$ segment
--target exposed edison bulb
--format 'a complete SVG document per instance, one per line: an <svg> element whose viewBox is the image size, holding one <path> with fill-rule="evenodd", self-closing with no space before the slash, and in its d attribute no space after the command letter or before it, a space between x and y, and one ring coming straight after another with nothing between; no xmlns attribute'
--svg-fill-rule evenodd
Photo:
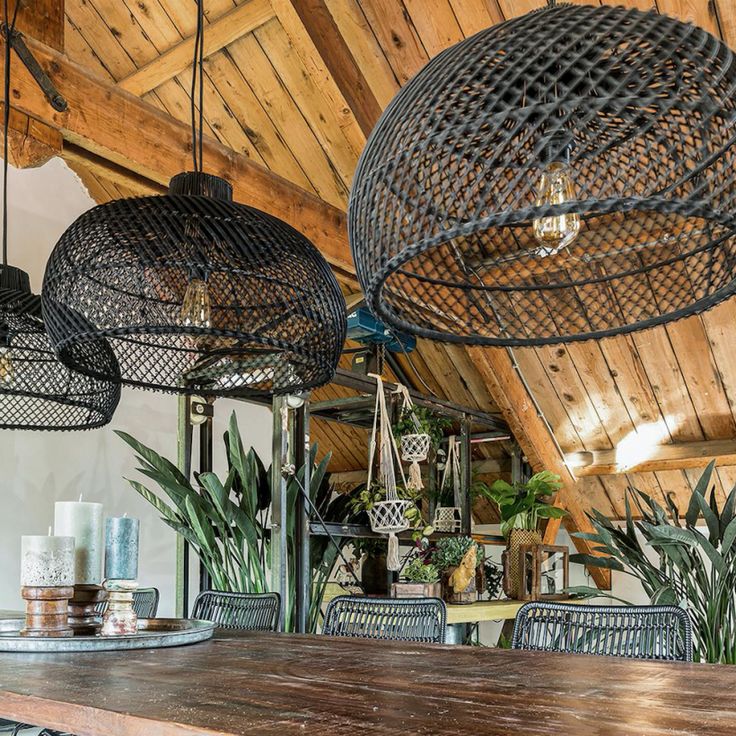
<svg viewBox="0 0 736 736"><path fill-rule="evenodd" d="M181 319L184 326L190 327L209 328L211 325L211 310L210 297L206 281L198 278L191 278L187 287L181 309Z"/></svg>
<svg viewBox="0 0 736 736"><path fill-rule="evenodd" d="M551 216L541 217L533 220L533 230L535 238L542 247L539 251L541 255L549 256L554 254L570 244L577 236L581 227L580 215L576 213L568 213ZM537 207L564 204L575 197L569 164L561 161L553 161L546 166L539 181L537 198L535 203Z"/></svg>
<svg viewBox="0 0 736 736"><path fill-rule="evenodd" d="M14 375L14 368L9 349L7 348L0 348L0 386L9 384L13 381Z"/></svg>

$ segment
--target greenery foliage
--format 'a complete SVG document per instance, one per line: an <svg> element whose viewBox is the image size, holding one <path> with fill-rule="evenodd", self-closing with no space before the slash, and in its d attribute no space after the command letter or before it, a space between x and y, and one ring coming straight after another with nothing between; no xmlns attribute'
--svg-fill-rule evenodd
<svg viewBox="0 0 736 736"><path fill-rule="evenodd" d="M483 546L474 541L471 537L463 536L457 536L453 537L446 537L438 539L433 546L428 547L427 559L434 565L439 573L442 574L453 568L458 566L469 549L475 545L477 549L476 566L482 565L484 558L484 551Z"/></svg>
<svg viewBox="0 0 736 736"><path fill-rule="evenodd" d="M437 567L433 564L425 561L421 558L417 556L412 558L403 569L402 576L408 582L429 584L438 582L440 576Z"/></svg>
<svg viewBox="0 0 736 736"><path fill-rule="evenodd" d="M711 461L694 488L684 517L672 499L672 494L667 495L667 511L649 495L631 488L625 498L626 521L621 527L595 509L589 516L596 532L574 534L593 543L594 550L608 555L603 557L579 554L571 556L570 560L623 572L639 580L653 604L669 604L680 605L687 609L692 620L695 659L704 662L736 664L736 513L736 487L732 490L720 509L711 480L714 466ZM580 586L571 588L570 592L591 596L601 594L597 589ZM641 521L633 521L632 503L641 516ZM706 529L705 533L696 527L700 518Z"/></svg>
<svg viewBox="0 0 736 736"><path fill-rule="evenodd" d="M403 486L397 486L397 494L400 499L412 501L412 505L407 509L404 515L413 531L413 538L417 540L432 533L433 527L425 524L421 512L421 505L422 495L421 490L408 489ZM374 484L370 489L363 487L351 500L351 509L356 514L362 514L364 511L366 515L361 518L359 523L368 524L367 512L371 510L376 502L385 500L387 493L385 488Z"/></svg>
<svg viewBox="0 0 736 736"><path fill-rule="evenodd" d="M567 512L549 503L550 499L562 486L559 476L549 471L541 471L531 477L528 481L510 484L502 480L495 481L483 494L498 505L501 518L501 533L507 537L513 529L522 529L536 531L542 518L562 518Z"/></svg>
<svg viewBox="0 0 736 736"><path fill-rule="evenodd" d="M393 427L394 434L398 441L403 436L409 434L428 434L434 447L438 446L444 436L446 430L452 428L452 422L447 418L436 414L426 407L418 406L402 407L398 420Z"/></svg>
<svg viewBox="0 0 736 736"><path fill-rule="evenodd" d="M163 521L189 542L209 574L215 589L224 591L260 593L274 589L270 583L271 545L270 517L272 468L266 470L253 448L245 452L234 412L224 437L229 470L223 481L215 473L203 473L196 476L197 487L172 463L124 432L116 432L136 453L140 472L157 485L162 493L157 494L138 481L128 480L131 486L160 512ZM316 445L311 452L312 471L310 477L309 496L324 519L348 523L354 521L350 495L340 495L333 499L326 470L330 457L326 456L319 464L315 464ZM311 544L311 562L314 584L309 619L311 630L316 630L324 590L339 552L325 537L314 537ZM296 501L300 486L292 477L287 484L287 526L289 563L293 568L295 547ZM295 569L288 569L290 587L284 605L286 630L293 626L295 594ZM296 471L299 482L303 481L304 467ZM339 543L344 546L351 540L343 539Z"/></svg>

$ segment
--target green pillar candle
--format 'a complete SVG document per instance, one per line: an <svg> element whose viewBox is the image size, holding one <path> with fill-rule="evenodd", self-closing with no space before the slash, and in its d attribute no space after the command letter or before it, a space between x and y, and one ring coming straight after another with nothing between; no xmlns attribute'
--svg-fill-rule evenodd
<svg viewBox="0 0 736 736"><path fill-rule="evenodd" d="M102 564L103 505L99 503L82 502L81 497L79 502L56 502L55 507L54 530L56 535L75 537L75 577L74 584L79 585L101 584Z"/></svg>
<svg viewBox="0 0 736 736"><path fill-rule="evenodd" d="M139 532L139 520L125 516L106 518L105 548L105 579L110 580L137 580L138 574Z"/></svg>

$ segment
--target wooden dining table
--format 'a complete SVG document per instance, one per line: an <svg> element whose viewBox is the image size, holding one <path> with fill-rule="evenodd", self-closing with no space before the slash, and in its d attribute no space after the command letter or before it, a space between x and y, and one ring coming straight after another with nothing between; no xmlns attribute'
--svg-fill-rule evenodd
<svg viewBox="0 0 736 736"><path fill-rule="evenodd" d="M501 650L469 646L443 646L265 633L222 634L205 643L168 649L68 654L0 654L0 717L36 724L85 736L221 736L315 734L334 736L364 734L580 735L607 734L665 735L704 734L712 736L736 734L736 667L695 664L633 661L615 658Z"/></svg>

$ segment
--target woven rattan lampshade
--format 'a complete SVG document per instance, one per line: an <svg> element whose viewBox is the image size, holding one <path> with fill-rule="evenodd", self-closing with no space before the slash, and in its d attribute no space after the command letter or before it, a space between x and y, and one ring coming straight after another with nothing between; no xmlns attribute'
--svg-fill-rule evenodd
<svg viewBox="0 0 736 736"><path fill-rule="evenodd" d="M229 183L205 173L186 173L173 178L168 195L118 200L94 208L81 216L63 235L49 259L43 289L43 305L48 331L63 363L90 376L110 378L98 356L110 345L119 364L118 380L126 384L167 391L253 397L302 391L328 382L333 376L345 337L345 304L340 288L325 259L305 237L283 222L260 211L233 202Z"/></svg>
<svg viewBox="0 0 736 736"><path fill-rule="evenodd" d="M0 266L0 429L61 430L91 429L105 425L111 420L119 400L120 390L118 385L74 373L56 359L42 320L40 298L31 292L28 274L12 266ZM101 358L107 360L110 372L115 372L115 359L110 349L101 352Z"/></svg>
<svg viewBox="0 0 736 736"><path fill-rule="evenodd" d="M732 295L736 286L736 62L729 48L705 31L657 13L608 6L560 5L536 11L485 30L438 55L397 94L371 135L354 178L349 215L350 240L359 278L370 307L382 321L422 336L465 343L493 345L538 345L623 333L699 312ZM535 225L563 215L576 220L570 242L557 248L543 246L535 235ZM540 199L546 167L567 167L570 189L562 200Z"/></svg>

